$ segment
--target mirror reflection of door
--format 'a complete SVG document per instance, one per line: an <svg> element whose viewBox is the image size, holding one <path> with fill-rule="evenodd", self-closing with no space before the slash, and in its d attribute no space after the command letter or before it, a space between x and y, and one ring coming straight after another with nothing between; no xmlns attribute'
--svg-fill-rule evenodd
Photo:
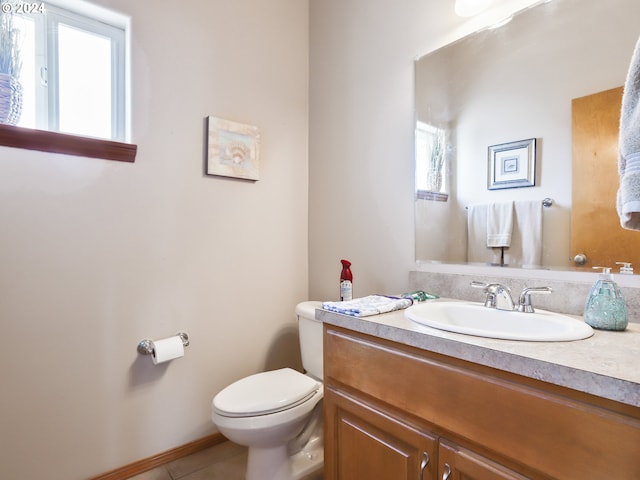
<svg viewBox="0 0 640 480"><path fill-rule="evenodd" d="M636 268L640 268L640 232L626 230L621 227L616 208L616 195L619 184L618 165L618 142L621 105L623 88L619 87L572 100L572 191L571 236L571 254L573 259L578 255L586 255L586 264L574 266L589 269L594 266L603 266L616 267L616 262L631 262Z"/></svg>

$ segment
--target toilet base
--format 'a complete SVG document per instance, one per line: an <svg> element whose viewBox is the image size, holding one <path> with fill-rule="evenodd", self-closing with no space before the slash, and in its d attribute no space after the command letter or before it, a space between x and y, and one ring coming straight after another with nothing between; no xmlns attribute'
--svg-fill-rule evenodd
<svg viewBox="0 0 640 480"><path fill-rule="evenodd" d="M288 455L287 446L281 446L268 448L250 447L248 451L248 460L246 476L246 480L262 480L266 479L275 480L299 480L321 469L323 465L324 455L322 444L320 444L315 446L310 446L304 449L292 456Z"/></svg>
<svg viewBox="0 0 640 480"><path fill-rule="evenodd" d="M246 476L246 480L259 480L267 478L275 480L290 480L289 460L286 446L279 446L270 448L250 447L248 451L248 459Z"/></svg>
<svg viewBox="0 0 640 480"><path fill-rule="evenodd" d="M293 480L300 480L322 470L324 463L324 450L322 444L321 444L312 448L302 450L290 458L290 466Z"/></svg>

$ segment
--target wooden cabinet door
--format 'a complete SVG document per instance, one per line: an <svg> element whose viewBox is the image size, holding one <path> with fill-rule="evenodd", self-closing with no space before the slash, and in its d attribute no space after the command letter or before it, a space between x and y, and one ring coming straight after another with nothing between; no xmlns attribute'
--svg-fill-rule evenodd
<svg viewBox="0 0 640 480"><path fill-rule="evenodd" d="M436 444L435 438L421 431L415 426L397 419L363 401L332 388L325 387L324 407L325 411L325 459L324 476L325 480L435 480Z"/></svg>
<svg viewBox="0 0 640 480"><path fill-rule="evenodd" d="M441 440L438 451L439 458L438 463L439 479L446 480L526 480L527 478L488 459L477 454L445 440Z"/></svg>

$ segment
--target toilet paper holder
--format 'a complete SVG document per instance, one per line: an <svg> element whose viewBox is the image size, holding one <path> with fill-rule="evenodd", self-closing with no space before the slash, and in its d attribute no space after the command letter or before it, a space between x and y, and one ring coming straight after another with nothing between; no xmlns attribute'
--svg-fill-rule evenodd
<svg viewBox="0 0 640 480"><path fill-rule="evenodd" d="M154 349L153 340L148 339L144 339L140 341L137 347L137 350L139 354L147 355L151 355ZM189 339L187 334L183 332L180 332L175 335L181 338L184 347L189 346Z"/></svg>

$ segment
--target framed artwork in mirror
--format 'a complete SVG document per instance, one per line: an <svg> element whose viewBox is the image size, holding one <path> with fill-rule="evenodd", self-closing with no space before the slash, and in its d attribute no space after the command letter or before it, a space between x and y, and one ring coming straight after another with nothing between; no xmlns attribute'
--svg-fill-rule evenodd
<svg viewBox="0 0 640 480"><path fill-rule="evenodd" d="M259 177L259 153L260 133L257 127L210 116L207 118L208 124L208 134L206 168L206 175L231 177L257 181Z"/></svg>
<svg viewBox="0 0 640 480"><path fill-rule="evenodd" d="M528 187L535 186L536 158L536 138L523 140L495 145L488 147L488 178L487 189L492 190L509 188Z"/></svg>

